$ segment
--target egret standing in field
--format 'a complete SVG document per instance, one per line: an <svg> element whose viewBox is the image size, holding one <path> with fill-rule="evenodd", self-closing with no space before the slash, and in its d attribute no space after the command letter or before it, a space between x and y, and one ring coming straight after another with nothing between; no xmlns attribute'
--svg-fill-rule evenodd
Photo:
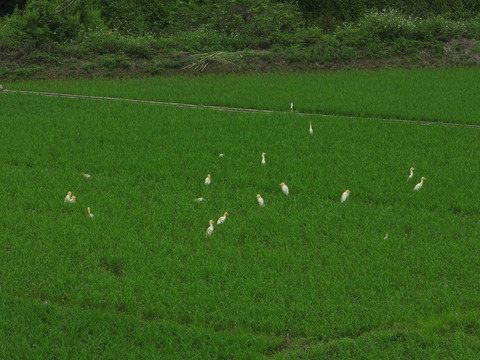
<svg viewBox="0 0 480 360"><path fill-rule="evenodd" d="M202 197L198 197L200 198L194 199L194 201L199 202L203 201L205 199Z"/></svg>
<svg viewBox="0 0 480 360"><path fill-rule="evenodd" d="M309 131L312 136L313 134L313 132L312 123L310 120L310 126Z"/></svg>
<svg viewBox="0 0 480 360"><path fill-rule="evenodd" d="M257 194L256 196L258 204L262 207L264 206L264 201L260 194Z"/></svg>
<svg viewBox="0 0 480 360"><path fill-rule="evenodd" d="M261 164L264 165L266 164L265 156L266 154L264 151L262 154L262 159Z"/></svg>
<svg viewBox="0 0 480 360"><path fill-rule="evenodd" d="M212 175L208 174L206 179L205 180L205 184L206 186L210 185L211 181L211 176Z"/></svg>
<svg viewBox="0 0 480 360"><path fill-rule="evenodd" d="M282 190L284 194L288 196L289 194L289 190L287 185L283 182L282 182L278 185L280 185Z"/></svg>
<svg viewBox="0 0 480 360"><path fill-rule="evenodd" d="M228 214L228 212L225 212L223 216L222 216L218 219L217 224L221 224L225 222L226 218L226 217Z"/></svg>
<svg viewBox="0 0 480 360"><path fill-rule="evenodd" d="M71 192L69 192L66 197L64 201L65 202L71 203L75 203L76 201L76 196L73 195L72 197Z"/></svg>
<svg viewBox="0 0 480 360"><path fill-rule="evenodd" d="M82 176L87 179L90 179L91 177L91 175L85 173L81 173L81 177Z"/></svg>
<svg viewBox="0 0 480 360"><path fill-rule="evenodd" d="M347 189L342 195L341 198L341 203L345 202L347 199L350 193L350 190Z"/></svg>
<svg viewBox="0 0 480 360"><path fill-rule="evenodd" d="M220 157L224 157L224 154L222 153L218 156Z"/></svg>
<svg viewBox="0 0 480 360"><path fill-rule="evenodd" d="M410 167L410 174L407 179L407 181L411 179L413 176L413 170L414 170L416 169L412 167L411 169Z"/></svg>
<svg viewBox="0 0 480 360"><path fill-rule="evenodd" d="M388 234L387 232L384 238L385 241L388 237Z"/></svg>
<svg viewBox="0 0 480 360"><path fill-rule="evenodd" d="M88 215L90 218L94 218L94 215L91 213L90 208L91 207L87 207L87 211Z"/></svg>
<svg viewBox="0 0 480 360"><path fill-rule="evenodd" d="M427 179L425 177L421 177L421 179L420 183L416 184L415 189L414 187L414 191L418 191L423 185L423 181Z"/></svg>
<svg viewBox="0 0 480 360"><path fill-rule="evenodd" d="M210 235L212 234L214 229L213 225L214 221L212 220L209 221L210 226L208 227L206 231L206 235Z"/></svg>

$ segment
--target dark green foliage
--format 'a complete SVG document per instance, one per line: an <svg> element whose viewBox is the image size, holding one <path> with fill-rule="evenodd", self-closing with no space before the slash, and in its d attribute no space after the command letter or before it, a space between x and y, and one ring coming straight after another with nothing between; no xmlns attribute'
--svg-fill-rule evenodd
<svg viewBox="0 0 480 360"><path fill-rule="evenodd" d="M137 1L125 0L114 1L106 0L94 0L98 9L100 8L101 16L110 29L119 30L124 33L128 34L143 35L147 33L153 33L160 34L170 23L175 21L173 14L176 14L177 1L171 0L141 0Z"/></svg>
<svg viewBox="0 0 480 360"><path fill-rule="evenodd" d="M103 27L103 24L99 17L99 11L90 6L90 1L84 1L75 4L69 8L63 11L59 12L63 7L64 3L60 1L47 1L39 2L32 0L27 2L25 8L21 11L17 9L10 15L0 20L0 40L0 46L10 48L16 48L21 47L27 50L35 48L43 48L52 43L59 43L75 39L83 32Z"/></svg>
<svg viewBox="0 0 480 360"><path fill-rule="evenodd" d="M414 16L423 16L447 15L452 18L457 19L475 17L480 11L480 2L473 0L458 0L454 1L448 0L384 0L298 0L299 7L306 18L321 24L326 29L333 30L339 24L346 21L356 21L367 12L373 10L380 11L386 9L395 9Z"/></svg>
<svg viewBox="0 0 480 360"><path fill-rule="evenodd" d="M8 57L7 63L22 61L25 68L54 63L67 59L87 60L100 59L94 67L105 69L138 69L136 61L156 59L154 63L143 66L148 74L159 74L176 66L180 69L191 64L189 56L206 56L215 52L236 52L244 64L258 63L287 65L298 64L324 66L348 64L358 59L389 59L399 56L415 63L427 51L428 63L432 58L444 59L442 49L452 46L451 41L466 45L464 55L452 56L449 65L478 65L478 55L472 53L475 45L465 44L480 40L480 5L472 0L458 0L453 2L424 0L415 1L397 0L389 2L378 0L335 0L320 1L236 0L146 1L121 0L117 1L97 0L78 0L62 12L68 2L64 0L28 0L24 6L17 0L18 7L10 11L11 3L5 3L0 10L11 14L0 18L0 61ZM103 55L113 59L125 59L120 67L118 62L106 64ZM257 51L258 56L241 56L240 52ZM76 69L94 65L81 63ZM456 49L460 55L463 49ZM264 51L274 52L267 55Z"/></svg>
<svg viewBox="0 0 480 360"><path fill-rule="evenodd" d="M3 0L0 4L0 16L3 16L7 15L12 14L16 7L20 8L18 9L23 9L25 5L27 0Z"/></svg>

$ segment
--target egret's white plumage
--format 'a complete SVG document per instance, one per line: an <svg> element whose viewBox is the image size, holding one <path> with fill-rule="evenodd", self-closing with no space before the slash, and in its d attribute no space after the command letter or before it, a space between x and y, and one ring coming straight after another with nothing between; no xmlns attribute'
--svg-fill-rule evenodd
<svg viewBox="0 0 480 360"><path fill-rule="evenodd" d="M228 214L226 211L223 216L222 216L218 219L217 224L222 224L224 221L225 223L226 217Z"/></svg>
<svg viewBox="0 0 480 360"><path fill-rule="evenodd" d="M90 218L94 218L94 215L91 213L90 208L91 207L87 207L87 211L88 215Z"/></svg>
<svg viewBox="0 0 480 360"><path fill-rule="evenodd" d="M73 203L77 202L76 201L76 196L73 195L72 197L71 192L68 192L67 196L65 198L64 202Z"/></svg>
<svg viewBox="0 0 480 360"><path fill-rule="evenodd" d="M264 206L264 201L260 194L257 194L256 196L258 204L262 207Z"/></svg>
<svg viewBox="0 0 480 360"><path fill-rule="evenodd" d="M347 189L342 195L341 198L341 203L345 202L347 199L350 193L350 190Z"/></svg>
<svg viewBox="0 0 480 360"><path fill-rule="evenodd" d="M287 184L286 186L284 182L282 182L278 185L280 185L282 190L284 194L288 196L289 194L289 190Z"/></svg>
<svg viewBox="0 0 480 360"><path fill-rule="evenodd" d="M413 170L414 170L416 169L412 167L411 169L410 167L410 175L408 176L407 181L413 177Z"/></svg>
<svg viewBox="0 0 480 360"><path fill-rule="evenodd" d="M420 183L416 184L416 187L415 185L414 191L416 191L420 189L423 185L423 181L427 179L425 177L421 177L421 179Z"/></svg>
<svg viewBox="0 0 480 360"><path fill-rule="evenodd" d="M207 235L211 235L212 234L214 229L213 225L214 221L212 220L209 221L210 226L207 228L206 233Z"/></svg>
<svg viewBox="0 0 480 360"><path fill-rule="evenodd" d="M384 238L384 240L388 238L388 234L387 232Z"/></svg>
<svg viewBox="0 0 480 360"><path fill-rule="evenodd" d="M311 120L310 122L310 126L309 130L310 134L313 134L313 130Z"/></svg>
<svg viewBox="0 0 480 360"><path fill-rule="evenodd" d="M81 173L81 177L82 176L87 179L90 179L91 177L91 175L85 173Z"/></svg>
<svg viewBox="0 0 480 360"><path fill-rule="evenodd" d="M211 181L211 176L212 175L208 174L206 179L205 180L205 185L208 185L206 186L210 185Z"/></svg>
<svg viewBox="0 0 480 360"><path fill-rule="evenodd" d="M203 197L199 197L199 198L193 200L199 202L200 202L204 200L204 198Z"/></svg>
<svg viewBox="0 0 480 360"><path fill-rule="evenodd" d="M261 160L262 165L265 165L266 163L265 157L266 153L263 152L262 155L262 162Z"/></svg>
<svg viewBox="0 0 480 360"><path fill-rule="evenodd" d="M224 154L222 153L218 156L220 157L224 157Z"/></svg>

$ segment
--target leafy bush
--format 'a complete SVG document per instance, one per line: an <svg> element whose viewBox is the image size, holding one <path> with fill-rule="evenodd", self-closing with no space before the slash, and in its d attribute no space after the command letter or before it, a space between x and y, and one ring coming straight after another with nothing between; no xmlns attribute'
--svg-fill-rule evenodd
<svg viewBox="0 0 480 360"><path fill-rule="evenodd" d="M304 26L304 21L295 4L288 2L278 2L271 0L256 1L252 0L221 0L217 2L206 2L202 5L191 1L182 10L183 15L177 24L172 24L170 28L171 32L185 31L185 29L195 30L202 29L207 32L212 31L216 34L228 37L233 48L239 50L247 48L270 48L279 38L283 38L286 33L291 33Z"/></svg>
<svg viewBox="0 0 480 360"><path fill-rule="evenodd" d="M105 69L130 68L127 58L156 60L149 70L154 75L179 64L176 57L191 53L236 52L241 52L268 63L283 59L288 63L316 63L320 64L347 63L357 58L385 58L404 55L412 57L422 48L441 57L444 44L455 40L462 46L461 39L480 40L480 17L461 20L448 16L415 17L394 9L378 11L372 10L365 13L356 20L344 23L337 27L339 17L335 22L335 30L329 31L331 25L319 26L323 22L319 18L307 22L298 10L296 1L279 2L272 0L235 0L174 2L138 2L139 11L124 15L115 20L114 15L133 6L126 0L120 0L114 3L103 0L80 0L66 10L58 13L64 4L61 0L29 0L22 11L16 10L10 15L0 19L0 51L7 53L11 50L16 59L21 58L31 65L59 62L61 58L100 59L99 68ZM150 19L143 11L150 6L159 6ZM118 25L118 29L107 28L101 19L109 15L107 23L110 27ZM133 27L134 18L140 22Z"/></svg>
<svg viewBox="0 0 480 360"><path fill-rule="evenodd" d="M441 16L436 16L428 18L423 18L406 15L397 10L386 10L382 11L372 11L368 13L356 23L348 23L334 33L339 39L349 44L364 45L368 42L376 42L392 44L398 39L403 39L423 41L446 41L463 37L471 39L477 39L480 34L480 19L460 20L453 20L447 19Z"/></svg>
<svg viewBox="0 0 480 360"><path fill-rule="evenodd" d="M1 21L0 32L0 46L6 48L15 49L22 48L26 50L40 48L52 42L63 42L70 41L77 38L82 32L104 27L99 17L99 12L90 7L88 1L82 2L80 6L76 4L62 12L61 1L44 1L40 2L33 0L29 0L26 5L23 11L16 10L9 16L4 17Z"/></svg>
<svg viewBox="0 0 480 360"><path fill-rule="evenodd" d="M142 36L148 34L159 35L163 33L170 23L176 21L172 18L179 15L177 9L179 1L171 0L118 0L114 1L108 0L96 0L96 6L100 9L101 17L111 30L119 31L123 34L127 35Z"/></svg>
<svg viewBox="0 0 480 360"><path fill-rule="evenodd" d="M213 30L203 28L195 31L183 32L170 36L171 41L175 42L175 49L190 52L210 52L224 50L234 50L241 49L245 46L236 40L234 35L232 36Z"/></svg>

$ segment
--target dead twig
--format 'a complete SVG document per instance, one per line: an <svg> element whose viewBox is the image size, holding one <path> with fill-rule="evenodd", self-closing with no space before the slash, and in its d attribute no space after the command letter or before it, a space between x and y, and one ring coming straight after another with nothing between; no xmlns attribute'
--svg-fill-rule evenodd
<svg viewBox="0 0 480 360"><path fill-rule="evenodd" d="M226 53L222 51L218 51L211 54L205 53L199 54L199 59L189 64L185 65L182 69L183 70L193 69L194 71L198 71L203 72L210 63L214 60L218 62L225 63L231 65L233 65L233 63L219 56Z"/></svg>
<svg viewBox="0 0 480 360"><path fill-rule="evenodd" d="M55 16L56 15L62 12L72 6L77 0L72 0L68 5L55 12Z"/></svg>

